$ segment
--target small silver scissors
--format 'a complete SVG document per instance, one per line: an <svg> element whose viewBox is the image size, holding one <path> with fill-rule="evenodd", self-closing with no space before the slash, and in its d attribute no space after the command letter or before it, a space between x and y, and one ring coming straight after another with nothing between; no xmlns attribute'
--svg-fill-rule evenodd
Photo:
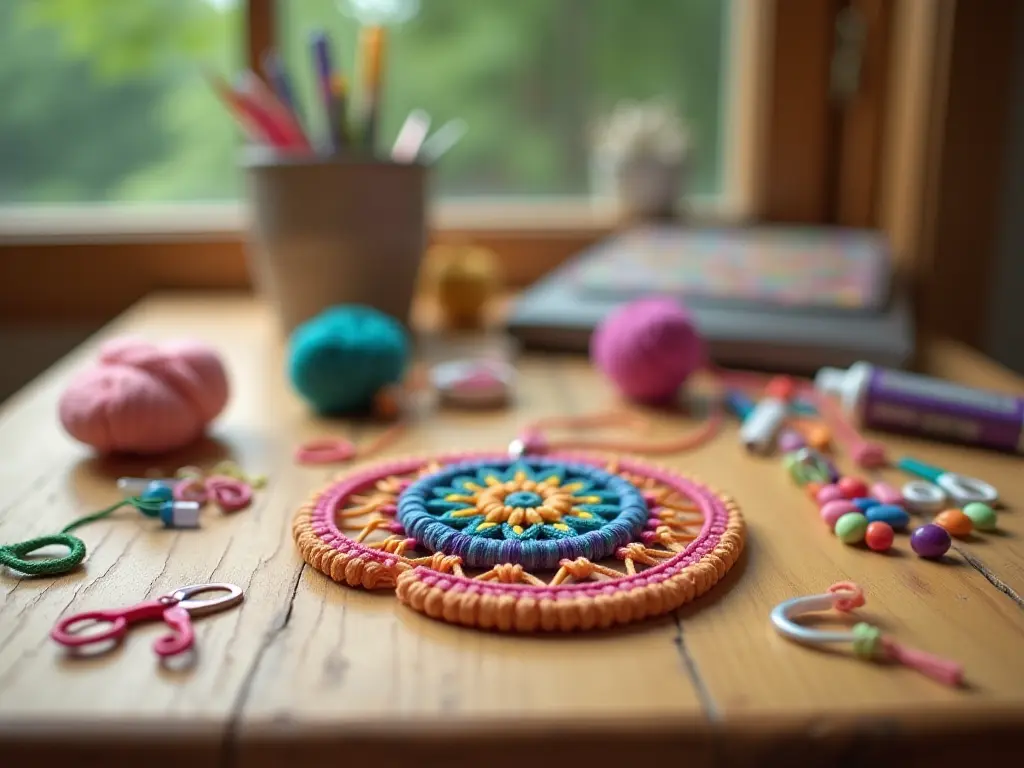
<svg viewBox="0 0 1024 768"><path fill-rule="evenodd" d="M896 466L905 472L932 482L957 503L963 505L974 502L980 502L991 505L997 503L999 499L998 490L990 484L977 478L949 472L941 468L926 464L909 457L904 457L898 461Z"/></svg>

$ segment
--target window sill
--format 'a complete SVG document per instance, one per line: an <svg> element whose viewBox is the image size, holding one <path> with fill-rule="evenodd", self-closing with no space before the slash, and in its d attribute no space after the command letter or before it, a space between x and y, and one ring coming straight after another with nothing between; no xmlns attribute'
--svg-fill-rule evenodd
<svg viewBox="0 0 1024 768"><path fill-rule="evenodd" d="M89 204L41 206L0 206L0 246L23 245L174 242L236 240L243 236L247 223L247 212L239 201L143 205ZM580 197L492 197L486 198L440 200L434 207L430 229L441 236L449 232L486 235L500 232L506 236L522 235L529 238L545 233L553 236L586 233L606 233L615 227L619 215L613 202ZM741 213L725 198L708 196L694 201L691 208L699 220L736 221Z"/></svg>

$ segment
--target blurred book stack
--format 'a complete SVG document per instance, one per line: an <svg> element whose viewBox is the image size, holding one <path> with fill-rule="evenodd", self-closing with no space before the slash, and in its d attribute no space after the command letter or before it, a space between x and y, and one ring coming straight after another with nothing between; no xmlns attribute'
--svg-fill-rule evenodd
<svg viewBox="0 0 1024 768"><path fill-rule="evenodd" d="M876 231L813 227L692 228L654 224L615 235L580 254L524 293L510 312L507 329L527 347L557 350L586 350L593 327L616 305L649 294L676 296L690 308L716 362L726 365L808 372L823 366L847 366L861 359L886 367L903 367L910 363L915 345L909 302L893 282L891 261L885 237Z"/></svg>

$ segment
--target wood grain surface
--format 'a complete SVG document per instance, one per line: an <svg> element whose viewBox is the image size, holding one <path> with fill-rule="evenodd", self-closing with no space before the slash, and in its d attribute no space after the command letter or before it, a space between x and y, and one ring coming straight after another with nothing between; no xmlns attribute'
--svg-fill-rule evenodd
<svg viewBox="0 0 1024 768"><path fill-rule="evenodd" d="M1019 458L887 436L893 455L905 453L997 484L1006 500L999 533L971 537L940 563L917 559L902 535L889 556L843 546L822 526L811 503L787 480L777 458L753 459L739 450L732 424L707 448L664 461L736 496L749 524L747 551L721 585L675 615L617 631L550 637L506 637L437 623L398 604L394 597L342 588L302 563L290 539L289 524L298 505L337 471L294 466L290 453L302 439L327 434L369 437L375 425L316 421L286 385L280 341L264 308L250 298L169 297L146 300L5 405L0 413L0 541L8 542L56 531L71 519L117 499L113 478L153 468L152 461L101 462L63 435L56 420L56 401L69 376L88 363L101 339L127 331L155 339L185 335L204 337L224 353L232 376L234 397L206 444L158 462L165 469L228 457L271 478L253 508L233 515L206 512L199 531L166 531L130 511L79 530L90 550L85 566L62 578L0 576L0 751L8 764L38 756L81 763L136 759L155 764L268 765L300 761L433 765L559 765L583 760L598 765L669 759L695 766L749 764L800 758L801 764L950 764L1015 742L1024 725L1024 617L1019 596L1024 590L1024 485ZM541 415L596 412L616 404L613 394L581 358L525 355L518 360L520 379L515 407L476 415L423 408L390 454L504 447L522 425ZM767 614L776 603L847 578L863 584L869 602L858 614L908 644L962 661L969 684L962 690L946 689L910 671L799 647L772 633ZM161 666L150 648L158 626L134 627L125 643L98 657L73 659L47 638L53 623L70 612L127 605L189 583L234 582L245 588L246 601L236 609L197 620L198 651L190 666ZM936 344L927 348L927 366L948 377L1021 394L1021 381L965 348ZM480 343L435 337L423 343L424 356L436 358ZM659 416L654 437L676 434L696 423L681 416Z"/></svg>

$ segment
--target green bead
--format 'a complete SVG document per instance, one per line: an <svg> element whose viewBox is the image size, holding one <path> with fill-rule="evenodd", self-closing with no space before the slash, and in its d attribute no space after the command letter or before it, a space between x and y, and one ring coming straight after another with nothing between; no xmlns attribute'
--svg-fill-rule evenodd
<svg viewBox="0 0 1024 768"><path fill-rule="evenodd" d="M994 530L997 526L997 513L988 505L981 502L973 502L964 506L962 510L965 515L970 519L976 529L981 530Z"/></svg>
<svg viewBox="0 0 1024 768"><path fill-rule="evenodd" d="M834 530L837 537L843 542L847 544L856 544L862 542L865 536L868 524L868 520L864 514L857 512L852 512L843 515L837 520Z"/></svg>

